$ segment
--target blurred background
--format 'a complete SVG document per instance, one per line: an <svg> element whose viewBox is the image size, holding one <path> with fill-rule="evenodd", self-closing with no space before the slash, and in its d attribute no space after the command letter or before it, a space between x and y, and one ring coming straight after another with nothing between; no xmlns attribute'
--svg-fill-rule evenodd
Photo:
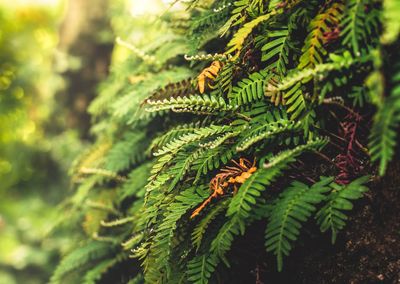
<svg viewBox="0 0 400 284"><path fill-rule="evenodd" d="M151 26L152 20L165 11L173 1L149 0L12 0L0 0L0 284L25 283L46 283L69 241L60 230L53 230L62 216L61 201L71 192L68 171L74 159L91 142L90 119L87 108L98 91L106 88L100 84L107 76L111 62L123 61L129 50L123 47L114 47L115 37L127 35L138 42L146 36L146 28ZM142 15L150 15L144 23Z"/></svg>

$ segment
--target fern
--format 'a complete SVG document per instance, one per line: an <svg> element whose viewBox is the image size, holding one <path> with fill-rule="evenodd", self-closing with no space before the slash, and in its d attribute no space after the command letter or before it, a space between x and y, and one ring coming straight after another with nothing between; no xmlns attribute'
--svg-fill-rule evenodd
<svg viewBox="0 0 400 284"><path fill-rule="evenodd" d="M276 69L280 75L285 75L287 71L287 67L289 63L289 51L292 46L290 39L290 32L288 28L283 28L274 30L268 33L268 42L261 47L262 55L261 61L271 61L267 68L271 70Z"/></svg>
<svg viewBox="0 0 400 284"><path fill-rule="evenodd" d="M146 281L153 282L163 278L162 274L169 272L164 270L164 264L167 263L172 247L172 240L176 227L176 223L188 210L197 205L203 200L202 196L195 194L195 188L189 188L176 197L176 201L172 202L165 213L165 217L163 221L156 230L154 238L155 241L150 250L150 257L155 262L145 274Z"/></svg>
<svg viewBox="0 0 400 284"><path fill-rule="evenodd" d="M158 112L162 110L171 110L175 112L184 112L201 113L210 114L216 111L225 111L232 110L234 107L226 103L222 97L218 98L212 95L191 95L187 97L180 97L167 99L155 101L149 100L146 103L150 106L146 108L146 111L151 112Z"/></svg>
<svg viewBox="0 0 400 284"><path fill-rule="evenodd" d="M62 283L64 277L69 273L75 270L80 268L85 265L93 265L93 262L100 259L105 257L111 252L109 244L101 242L91 241L85 245L76 249L67 255L61 262L55 271L51 279L50 283Z"/></svg>
<svg viewBox="0 0 400 284"><path fill-rule="evenodd" d="M113 146L106 156L106 164L108 169L112 171L121 171L127 169L130 165L138 162L144 160L143 154L146 147L144 140L144 132L128 132L117 144ZM137 151L132 153L131 149L135 149Z"/></svg>
<svg viewBox="0 0 400 284"><path fill-rule="evenodd" d="M188 268L187 272L188 276L188 280L192 282L192 283L201 284L206 284L210 278L216 267L218 261L216 256L210 256L205 254L196 257L188 263Z"/></svg>
<svg viewBox="0 0 400 284"><path fill-rule="evenodd" d="M299 117L307 107L307 99L305 94L302 89L304 84L308 83L313 79L322 80L330 72L342 70L348 68L357 63L370 60L368 56L365 56L355 59L347 52L342 55L342 56L331 54L330 57L333 62L330 63L320 64L311 69L306 69L299 71L294 71L281 82L276 85L268 84L265 95L271 97L271 100L279 103L279 98L283 97L283 102L288 108L287 112L292 113L291 118L293 120Z"/></svg>
<svg viewBox="0 0 400 284"><path fill-rule="evenodd" d="M118 98L111 102L112 115L115 119L124 121L125 123L132 124L141 118L140 107L143 101L150 97L163 85L174 82L179 82L189 77L193 74L189 69L180 67L182 68L174 68L150 75L144 80L129 86Z"/></svg>
<svg viewBox="0 0 400 284"><path fill-rule="evenodd" d="M172 191L178 183L181 179L182 180L185 175L190 168L199 157L202 153L205 150L201 149L198 149L190 154L189 156L185 155L182 154L178 155L176 164L170 169L170 176L174 178L169 185L167 191Z"/></svg>
<svg viewBox="0 0 400 284"><path fill-rule="evenodd" d="M315 65L323 63L323 59L327 52L324 46L325 42L324 38L324 34L330 32L334 27L338 25L340 18L343 13L344 7L343 0L338 2L334 2L326 8L324 7L322 11L318 13L314 19L310 22L309 27L309 34L305 40L305 44L302 50L303 51L298 68L301 69L314 67Z"/></svg>
<svg viewBox="0 0 400 284"><path fill-rule="evenodd" d="M222 164L226 164L233 156L234 153L232 149L227 148L223 147L216 147L216 148L205 151L203 153L193 164L193 170L196 170L196 174L194 183L198 182L202 176L215 169L219 169Z"/></svg>
<svg viewBox="0 0 400 284"><path fill-rule="evenodd" d="M221 5L210 10L207 10L199 16L193 19L191 23L189 34L192 48L193 51L197 51L199 49L211 38L216 36L218 32L219 27L221 27L224 23L228 17L232 7L231 3L223 4L227 1L218 1L224 3L217 3Z"/></svg>
<svg viewBox="0 0 400 284"><path fill-rule="evenodd" d="M298 130L302 129L302 123L289 120L285 111L275 110L271 112L267 112L265 116L265 120L258 119L254 122L250 123L250 127L248 131L245 131L244 138L240 140L235 149L239 152L246 150L254 144L260 141L268 139L273 140L275 136L281 134L285 132L295 132Z"/></svg>
<svg viewBox="0 0 400 284"><path fill-rule="evenodd" d="M400 5L398 1L394 0L385 0L383 3L383 16L384 20L383 23L385 27L385 30L382 36L382 41L385 43L391 43L396 41L397 40L400 33L400 25L398 20L398 16L400 12Z"/></svg>
<svg viewBox="0 0 400 284"><path fill-rule="evenodd" d="M124 184L119 192L119 198L121 201L125 199L126 198L134 196L142 197L144 194L144 187L149 177L150 165L151 167L150 163L145 163L134 169L129 173L128 178L128 179Z"/></svg>
<svg viewBox="0 0 400 284"><path fill-rule="evenodd" d="M400 116L398 106L390 102L386 102L380 109L377 113L375 117L375 123L371 131L370 140L370 149L371 157L372 161L379 161L379 174L382 175L385 173L388 164L392 158L394 154L394 148L396 145L397 130L400 123Z"/></svg>
<svg viewBox="0 0 400 284"><path fill-rule="evenodd" d="M205 234L207 229L209 225L217 216L217 215L221 213L221 211L225 209L227 205L227 201L220 203L211 210L197 225L194 229L192 233L192 242L195 247L196 247L196 251L198 251L200 247Z"/></svg>
<svg viewBox="0 0 400 284"><path fill-rule="evenodd" d="M87 272L84 277L82 283L87 284L94 284L98 282L101 278L110 268L114 266L125 257L124 256L123 254L115 257L116 258L107 259L103 261L92 269Z"/></svg>
<svg viewBox="0 0 400 284"><path fill-rule="evenodd" d="M262 71L263 72L257 72L250 75L249 78L243 79L242 81L238 82L237 86L233 87L232 92L229 97L230 97L230 104L235 105L241 105L251 103L255 101L261 100L264 96L264 82L266 79L267 73Z"/></svg>
<svg viewBox="0 0 400 284"><path fill-rule="evenodd" d="M241 50L246 39L259 24L268 20L284 12L286 10L282 9L273 9L268 13L264 15L260 16L245 24L237 31L231 40L227 45L228 51L227 49L226 53L230 53ZM297 5L301 1L297 0L293 0L288 3L286 8L289 9Z"/></svg>
<svg viewBox="0 0 400 284"><path fill-rule="evenodd" d="M343 30L342 28L343 43L348 45L352 47L354 54L361 54L360 46L364 45L371 37L373 33L378 27L377 18L374 12L367 14L366 9L366 5L372 5L371 1L365 0L352 0L347 3L345 16L342 22Z"/></svg>
<svg viewBox="0 0 400 284"><path fill-rule="evenodd" d="M257 171L239 188L238 193L234 197L228 206L227 217L230 217L229 221L220 229L218 234L211 244L211 250L221 258L227 265L228 263L224 255L229 249L235 235L244 234L245 228L247 224L246 220L250 219L252 209L256 203L256 199L262 191L276 179L288 165L290 163L294 161L296 157L309 149L314 149L322 146L327 142L322 140L317 140L315 141L311 141L307 144L296 147L295 149L284 151L270 159L269 163L264 165L263 168Z"/></svg>
<svg viewBox="0 0 400 284"><path fill-rule="evenodd" d="M314 206L325 199L324 193L330 190L329 184L334 179L330 178L322 178L319 182L309 187L305 184L296 181L291 184L291 186L283 191L274 205L271 213L266 231L266 240L265 244L268 251L272 251L277 256L277 261L278 271L281 271L283 266L283 256L288 256L291 249L292 248L291 243L297 240L302 224L307 221L312 214L317 208Z"/></svg>
<svg viewBox="0 0 400 284"><path fill-rule="evenodd" d="M55 283L71 281L98 283L105 279L123 279L132 283L229 283L238 274L246 278L247 273L232 271L231 262L240 270L243 266L243 248L234 245L241 235L252 240L255 251L266 247L267 253L276 256L279 270L297 240L301 240L301 229L304 223L315 218L319 228L310 227L311 233L330 230L334 242L339 231L343 230L353 202L364 195L367 179L358 177L376 173L373 162L378 162L380 175L384 174L397 151L397 134L400 123L400 81L397 50L399 33L395 13L398 5L390 0L379 3L371 0L328 1L274 0L202 1L180 1L189 8L185 11L176 7L167 11L152 24L145 20L146 38L140 38L137 28L131 30L132 16L127 14L122 29L115 25L115 33L134 41L115 56L110 76L102 85L99 97L92 104L94 144L72 167L74 193L64 207L71 216L65 223L74 238L89 246L72 245L76 249L62 261L53 278ZM193 79L204 71L214 60L213 82L207 94L200 94ZM266 226L265 241L259 241L256 230L248 230L255 223ZM192 219L190 213L201 206L201 212ZM133 260L127 269L125 258L128 253ZM143 21L135 19L135 26ZM98 241L87 241L88 236ZM344 166L346 178L342 179Z"/></svg>
<svg viewBox="0 0 400 284"><path fill-rule="evenodd" d="M219 126L215 125L213 126L197 129L193 133L185 134L173 140L167 144L155 153L153 154L156 156L164 155L164 154L172 152L172 153L177 152L180 148L189 143L201 140L205 138L209 137L226 132L230 128L227 126Z"/></svg>
<svg viewBox="0 0 400 284"><path fill-rule="evenodd" d="M197 128L202 126L202 123L198 122L196 123L192 123L179 125L171 129L167 132L160 136L156 137L153 139L151 144L148 149L148 150L153 151L162 147L166 145L167 143L184 134L193 133Z"/></svg>
<svg viewBox="0 0 400 284"><path fill-rule="evenodd" d="M353 208L351 201L356 200L362 197L364 192L365 192L369 189L363 185L369 180L369 176L359 178L353 181L349 184L345 186L335 184L331 184L332 188L332 192L328 196L326 201L326 205L320 209L316 215L317 222L320 226L321 231L324 232L329 229L332 233L332 243L335 243L338 231L342 230L344 228L347 217L342 211L347 211Z"/></svg>
<svg viewBox="0 0 400 284"><path fill-rule="evenodd" d="M393 157L396 145L396 140L399 124L400 126L400 72L397 64L397 72L393 77L393 88L391 94L383 103L379 108L375 116L374 121L369 140L369 149L372 161L379 161L379 174L384 175L388 164Z"/></svg>

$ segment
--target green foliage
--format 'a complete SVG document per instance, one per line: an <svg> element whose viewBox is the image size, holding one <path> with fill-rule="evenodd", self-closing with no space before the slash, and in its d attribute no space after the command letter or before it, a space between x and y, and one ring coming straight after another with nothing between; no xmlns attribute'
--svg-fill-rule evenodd
<svg viewBox="0 0 400 284"><path fill-rule="evenodd" d="M369 144L371 157L371 161L379 161L379 174L384 175L388 164L391 160L395 152L395 148L397 145L397 135L400 122L400 71L399 64L397 64L392 80L393 87L389 97L385 98L378 107L378 110L374 119L374 124L371 131Z"/></svg>
<svg viewBox="0 0 400 284"><path fill-rule="evenodd" d="M391 43L396 41L397 40L400 33L400 24L398 20L398 16L400 11L400 4L398 1L394 0L386 0L384 1L383 2L383 14L384 12L383 19L384 17L383 25L385 26L385 30L382 36L382 41L385 43Z"/></svg>
<svg viewBox="0 0 400 284"><path fill-rule="evenodd" d="M227 45L228 50L225 52L230 53L241 50L243 46L245 41L255 28L261 23L267 21L276 16L284 12L286 10L282 8L276 8L263 15L259 16L256 18L246 23L235 33L233 37ZM289 9L297 5L301 1L295 0L291 0L293 1L288 1L285 8ZM242 5L247 2L249 1L243 1Z"/></svg>
<svg viewBox="0 0 400 284"><path fill-rule="evenodd" d="M343 44L351 46L354 54L359 54L361 50L359 46L369 47L370 39L375 39L374 34L379 25L379 19L376 10L370 11L365 8L373 5L373 1L365 0L352 0L347 3L345 16L342 22L342 28Z"/></svg>
<svg viewBox="0 0 400 284"><path fill-rule="evenodd" d="M358 178L374 171L374 166L368 164L367 150L373 159L383 161L385 167L395 151L395 135L398 125L398 76L398 72L387 72L388 57L397 58L388 46L379 42L380 6L367 2L370 12L359 11L358 1L276 1L242 0L231 4L226 1L190 1L186 11L167 12L160 20L166 26L152 31L160 38L163 32L176 33L174 41L184 51L190 46L190 54L175 53L168 61L159 60L161 47L150 41L136 48L153 51L155 61L151 63L137 56L135 51L119 62L114 62L114 69L103 91L90 108L98 123L93 128L99 146L83 157L76 169L91 166L116 172L113 180L83 176L80 201L95 200L108 209L90 216L99 223L97 233L105 240L122 240L122 251L132 249L132 257L143 265L118 271L128 279L143 279L147 283L224 283L232 279L231 263L239 265L255 255L246 256L235 245L243 236L255 240L253 245L277 256L278 270L282 270L283 259L302 236L301 227L315 217L321 231L331 230L333 241L344 226L354 201L362 196L369 178ZM212 62L219 61L213 78L204 78L209 94L199 94L196 77ZM108 264L120 267L111 257L96 261L100 275L111 273ZM256 222L266 227L265 242L258 243L254 231L247 229ZM365 132L371 121L372 103L378 108L368 149ZM108 202L98 197L103 191L110 192ZM88 216L84 207L76 213ZM388 97L377 92L381 89L387 91ZM129 67L126 58L133 60L134 65ZM383 83L388 76L392 76L387 85ZM299 42L305 42L300 54ZM366 20L365 28L358 22Z"/></svg>
<svg viewBox="0 0 400 284"><path fill-rule="evenodd" d="M310 23L308 29L308 35L305 41L305 44L302 50L303 53L300 59L300 63L298 68L303 69L309 67L313 67L318 64L321 64L327 52L325 48L325 41L324 37L327 33L332 31L338 24L343 13L344 7L343 1L339 1L337 2L331 2L331 4L325 4Z"/></svg>
<svg viewBox="0 0 400 284"><path fill-rule="evenodd" d="M203 284L207 283L211 276L213 272L214 272L218 262L216 256L202 255L198 255L200 256L197 256L188 263L188 269L187 271L188 277L187 279L193 283L199 284Z"/></svg>
<svg viewBox="0 0 400 284"><path fill-rule="evenodd" d="M356 200L362 197L364 192L368 191L368 188L363 185L369 181L369 177L367 176L356 179L346 186L342 186L337 184L331 184L332 190L325 201L326 205L321 208L316 215L317 222L320 226L321 232L324 232L331 229L332 235L332 244L336 241L338 231L343 229L345 225L345 222L348 218L343 211L347 211L353 208L351 201Z"/></svg>
<svg viewBox="0 0 400 284"><path fill-rule="evenodd" d="M243 79L242 81L238 82L237 86L233 87L232 92L229 96L230 96L231 104L234 105L241 105L251 103L263 99L264 95L264 83L266 80L267 73L262 71L263 72L257 72L252 74L247 78Z"/></svg>
<svg viewBox="0 0 400 284"><path fill-rule="evenodd" d="M269 222L266 231L266 244L267 251L271 251L277 256L278 270L281 271L283 266L283 255L288 256L292 247L291 243L297 240L303 223L307 221L312 214L316 211L315 205L321 202L325 198L324 193L329 191L329 183L334 179L330 178L325 178L310 187L298 181L293 182L290 187L285 190L278 198L276 202L273 206L272 211L269 217Z"/></svg>
<svg viewBox="0 0 400 284"><path fill-rule="evenodd" d="M308 221L314 214L322 233L330 229L332 233L332 244L336 239L338 231L343 229L348 218L343 211L348 211L353 209L353 204L350 202L361 198L368 188L363 185L369 181L369 177L365 176L357 179L345 186L334 183L332 178L322 177L320 181L315 183L310 187L303 183L296 181L292 183L290 187L283 191L272 206L267 227L265 236L266 240L265 244L268 251L272 252L276 255L277 259L278 270L281 271L283 267L283 257L289 255L294 243L298 238L302 224ZM317 205L324 204L317 212Z"/></svg>
<svg viewBox="0 0 400 284"><path fill-rule="evenodd" d="M121 140L116 143L107 154L105 164L107 164L107 169L117 172L127 169L131 165L136 163L144 159L143 155L146 145L140 144L141 140L142 142L144 133L140 132L127 132ZM131 149L134 149L138 152L132 152Z"/></svg>
<svg viewBox="0 0 400 284"><path fill-rule="evenodd" d="M227 202L221 202L210 211L196 226L193 230L192 235L192 241L197 250L199 249L206 232L206 231L213 219L215 219L220 212L227 206Z"/></svg>
<svg viewBox="0 0 400 284"><path fill-rule="evenodd" d="M110 245L104 242L100 242L92 241L81 247L79 247L75 250L69 253L61 262L55 271L51 279L51 283L63 283L63 278L69 273L81 268L86 265L92 266L94 260L100 259L105 257L110 251Z"/></svg>
<svg viewBox="0 0 400 284"><path fill-rule="evenodd" d="M189 112L203 114L211 114L212 112L221 111L231 110L233 107L227 104L222 97L218 98L213 95L208 95L192 95L184 97L180 97L154 101L148 99L147 103L149 106L145 111L152 112L158 112L162 110L170 110L174 112Z"/></svg>
<svg viewBox="0 0 400 284"><path fill-rule="evenodd" d="M290 39L290 32L288 28L281 28L268 32L267 37L268 41L261 47L262 55L261 61L269 61L271 62L268 66L269 69L274 69L275 67L280 75L286 75L287 67L289 63L289 51L293 44Z"/></svg>

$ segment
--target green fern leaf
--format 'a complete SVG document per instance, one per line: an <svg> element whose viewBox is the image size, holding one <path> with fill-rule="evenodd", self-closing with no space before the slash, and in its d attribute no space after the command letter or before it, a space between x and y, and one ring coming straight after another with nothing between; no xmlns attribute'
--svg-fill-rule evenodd
<svg viewBox="0 0 400 284"><path fill-rule="evenodd" d="M260 100L264 97L264 82L267 76L267 73L263 71L257 72L250 75L249 78L243 79L242 81L238 82L237 86L233 87L232 92L229 97L230 101L230 104L235 105L239 105L248 104Z"/></svg>
<svg viewBox="0 0 400 284"><path fill-rule="evenodd" d="M108 243L95 241L90 241L86 245L77 248L66 256L57 267L52 276L50 282L54 284L63 283L63 278L69 273L71 273L78 269L82 268L85 265L89 265L93 266L97 260L101 259L108 255L112 251L112 247Z"/></svg>
<svg viewBox="0 0 400 284"><path fill-rule="evenodd" d="M388 164L392 159L395 151L397 135L400 122L400 71L397 71L392 78L393 88L389 97L385 99L375 115L374 122L369 139L369 153L370 151L372 161L379 161L379 174L384 175ZM400 65L397 65L397 70L400 70Z"/></svg>
<svg viewBox="0 0 400 284"><path fill-rule="evenodd" d="M354 55L360 54L361 50L360 46L364 45L372 37L374 30L378 28L378 17L374 11L371 13L367 13L367 10L365 9L366 5L372 5L371 1L367 0L349 0L346 7L346 13L344 18L342 22L342 29L343 43L352 47Z"/></svg>
<svg viewBox="0 0 400 284"><path fill-rule="evenodd" d="M268 251L272 251L277 257L278 271L281 271L283 266L283 256L288 256L291 249L292 248L291 243L297 240L302 224L308 220L312 213L316 211L316 205L325 199L324 193L330 190L329 185L332 182L333 178L324 178L310 187L298 181L293 182L290 187L286 189L281 193L272 210L267 227L265 236L266 240L265 244Z"/></svg>
<svg viewBox="0 0 400 284"><path fill-rule="evenodd" d="M174 112L186 112L204 114L211 114L218 111L229 111L235 108L234 107L226 103L222 97L217 97L213 95L191 95L184 97L179 97L161 100L147 100L146 103L148 105L145 110L149 112L159 112L165 110L170 110Z"/></svg>
<svg viewBox="0 0 400 284"><path fill-rule="evenodd" d="M180 193L168 207L164 215L163 221L159 223L154 237L152 240L152 244L150 250L150 256L147 257L146 261L148 264L145 276L146 281L153 282L152 279L162 279L169 272L169 258L172 250L174 234L177 226L177 221L189 210L201 203L206 196L202 196L197 193L196 188L189 188ZM208 192L205 189L204 192Z"/></svg>
<svg viewBox="0 0 400 284"><path fill-rule="evenodd" d="M368 188L362 185L369 181L369 177L365 176L352 181L349 185L343 186L333 183L332 185L331 183L332 191L327 198L326 205L321 208L318 212L315 217L320 228L323 233L329 229L330 229L332 233L332 244L335 243L338 231L344 228L347 217L342 211L347 211L353 208L351 201L356 200L362 197L364 192L368 191Z"/></svg>
<svg viewBox="0 0 400 284"><path fill-rule="evenodd" d="M262 55L261 61L272 61L268 66L269 71L276 68L280 75L285 75L287 71L287 67L289 63L289 51L292 46L290 39L290 34L288 28L281 28L267 33L268 42L261 47Z"/></svg>
<svg viewBox="0 0 400 284"><path fill-rule="evenodd" d="M400 15L400 5L399 1L395 0L387 0L383 1L383 16L384 20L383 22L385 29L385 30L382 36L382 41L385 43L391 43L397 40L400 33L400 24L398 18L399 13Z"/></svg>
<svg viewBox="0 0 400 284"><path fill-rule="evenodd" d="M207 284L212 274L215 270L218 263L217 257L212 255L205 254L197 256L188 263L187 270L188 280L195 284Z"/></svg>
<svg viewBox="0 0 400 284"><path fill-rule="evenodd" d="M198 128L192 133L185 134L178 137L168 143L156 152L154 155L157 156L163 155L169 153L174 153L184 146L192 142L198 141L215 135L221 134L230 130L230 126L224 126L212 125L208 127Z"/></svg>
<svg viewBox="0 0 400 284"><path fill-rule="evenodd" d="M210 223L225 209L227 205L226 201L218 203L202 220L201 218L200 222L196 225L192 233L192 242L195 247L196 247L196 252L200 247L206 231Z"/></svg>

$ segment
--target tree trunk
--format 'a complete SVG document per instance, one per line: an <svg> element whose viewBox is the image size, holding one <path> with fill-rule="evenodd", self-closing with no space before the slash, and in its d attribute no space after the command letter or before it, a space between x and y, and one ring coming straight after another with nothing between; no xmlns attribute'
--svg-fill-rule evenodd
<svg viewBox="0 0 400 284"><path fill-rule="evenodd" d="M90 117L87 111L87 107L96 94L98 83L106 78L111 57L112 45L112 41L110 38L106 41L100 37L107 33L111 36L111 29L109 25L107 14L108 8L108 0L69 0L65 18L60 29L60 39L59 50L66 54L73 60L79 59L80 63L80 68L70 68L62 73L67 83L66 88L56 96L67 110L66 121L66 127L71 128L78 129L80 133L81 138L86 139L89 137Z"/></svg>

